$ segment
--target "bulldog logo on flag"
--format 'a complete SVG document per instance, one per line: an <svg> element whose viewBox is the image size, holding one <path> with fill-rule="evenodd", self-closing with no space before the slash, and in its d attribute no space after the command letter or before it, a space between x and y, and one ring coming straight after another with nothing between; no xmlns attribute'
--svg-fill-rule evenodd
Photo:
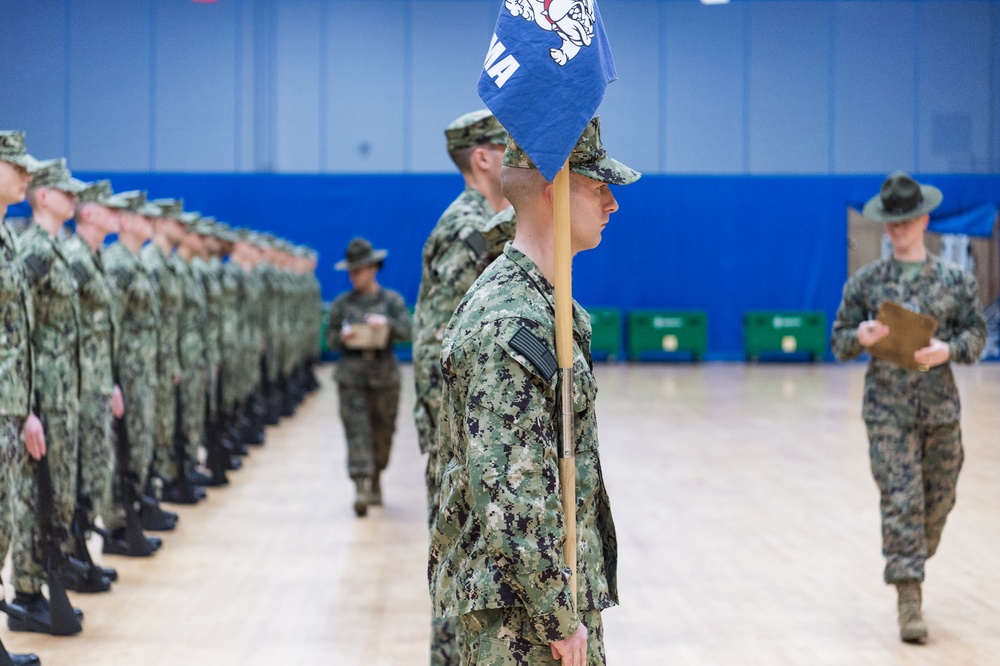
<svg viewBox="0 0 1000 666"><path fill-rule="evenodd" d="M562 66L577 55L581 49L590 46L593 39L595 18L592 0L505 0L505 8L515 17L523 17L526 21L535 23L544 30L553 31L561 37L562 43L560 48L550 48L550 55L553 61Z"/></svg>
<svg viewBox="0 0 1000 666"><path fill-rule="evenodd" d="M500 10L494 33L489 46L478 86L480 96L518 145L531 159L548 181L552 180L563 164L603 99L607 84L617 78L613 59L596 0L499 0Z"/></svg>

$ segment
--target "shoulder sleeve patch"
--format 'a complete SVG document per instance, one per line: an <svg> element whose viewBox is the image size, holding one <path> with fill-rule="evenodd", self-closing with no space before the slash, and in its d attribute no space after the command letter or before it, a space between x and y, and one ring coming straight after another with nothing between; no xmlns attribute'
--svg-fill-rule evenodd
<svg viewBox="0 0 1000 666"><path fill-rule="evenodd" d="M551 380L558 368L556 360L546 343L533 334L526 327L521 327L510 340L510 346L515 350L525 356L547 381Z"/></svg>
<svg viewBox="0 0 1000 666"><path fill-rule="evenodd" d="M73 272L79 287L84 287L92 278L90 273L81 261L74 261L71 265Z"/></svg>
<svg viewBox="0 0 1000 666"><path fill-rule="evenodd" d="M47 274L49 269L49 263L43 256L36 254L30 254L22 260L29 278L32 282L36 282Z"/></svg>
<svg viewBox="0 0 1000 666"><path fill-rule="evenodd" d="M487 250L487 244L483 235L479 231L473 230L467 234L463 240L467 247L469 247L476 256L479 256L485 254Z"/></svg>

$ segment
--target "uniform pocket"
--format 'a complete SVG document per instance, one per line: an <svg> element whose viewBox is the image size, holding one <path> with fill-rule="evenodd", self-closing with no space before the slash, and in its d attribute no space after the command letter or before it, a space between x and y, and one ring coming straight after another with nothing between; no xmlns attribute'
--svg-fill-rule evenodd
<svg viewBox="0 0 1000 666"><path fill-rule="evenodd" d="M482 638L477 653L476 666L558 666L560 662L552 658L551 649L548 645L536 645L520 641L512 642L491 638Z"/></svg>

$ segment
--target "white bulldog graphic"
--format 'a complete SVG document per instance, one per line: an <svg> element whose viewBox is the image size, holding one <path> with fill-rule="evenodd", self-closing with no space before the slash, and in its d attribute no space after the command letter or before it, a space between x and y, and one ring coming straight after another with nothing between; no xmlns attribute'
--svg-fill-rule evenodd
<svg viewBox="0 0 1000 666"><path fill-rule="evenodd" d="M550 55L555 63L562 66L577 55L581 49L590 45L593 38L595 20L593 0L505 0L505 7L514 17L523 17L526 21L533 22L544 30L556 32L563 40L559 48L550 49Z"/></svg>

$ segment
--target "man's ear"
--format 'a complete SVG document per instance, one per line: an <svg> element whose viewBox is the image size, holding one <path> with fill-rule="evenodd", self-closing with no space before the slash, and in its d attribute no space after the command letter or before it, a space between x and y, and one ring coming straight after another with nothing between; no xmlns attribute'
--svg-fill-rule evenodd
<svg viewBox="0 0 1000 666"><path fill-rule="evenodd" d="M543 190L543 194L547 203L550 207L554 207L554 181L552 182L547 182Z"/></svg>

